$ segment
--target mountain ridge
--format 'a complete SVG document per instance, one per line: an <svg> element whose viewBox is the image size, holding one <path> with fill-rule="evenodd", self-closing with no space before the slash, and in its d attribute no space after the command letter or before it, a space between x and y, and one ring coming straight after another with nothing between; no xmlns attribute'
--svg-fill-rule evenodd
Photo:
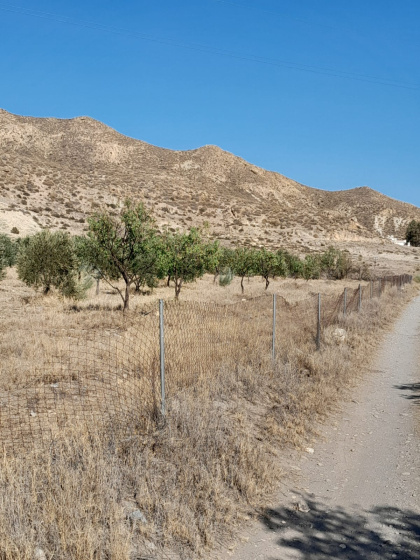
<svg viewBox="0 0 420 560"><path fill-rule="evenodd" d="M263 169L215 145L205 145L189 150L171 150L128 137L101 122L86 116L65 119L19 116L0 109L0 230L5 232L22 215L21 232L26 233L45 227L82 232L87 215L102 207L116 213L125 197L145 203L153 212L159 225L177 229L208 223L213 234L224 242L257 245L295 247L317 246L337 240L353 240L377 241L391 237L402 238L408 221L420 218L420 209L408 203L398 201L367 187L358 187L342 191L328 191L309 187L276 172Z"/></svg>

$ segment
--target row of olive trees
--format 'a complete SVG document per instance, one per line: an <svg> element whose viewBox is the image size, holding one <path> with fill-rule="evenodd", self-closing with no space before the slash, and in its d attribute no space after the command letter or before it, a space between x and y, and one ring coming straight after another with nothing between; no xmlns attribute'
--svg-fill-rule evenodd
<svg viewBox="0 0 420 560"><path fill-rule="evenodd" d="M187 232L159 231L153 219L142 204L134 205L127 200L118 218L105 213L98 213L89 218L87 235L72 237L68 233L44 231L15 243L6 236L0 236L0 261L4 266L11 266L16 263L19 278L27 284L48 293L53 286L65 297L81 299L92 284L92 279L96 280L98 289L100 280L105 281L121 295L124 310L129 309L130 289L133 285L138 292L143 287L155 288L159 279L167 278L168 285L173 282L176 300L179 297L183 284L193 281L210 271L222 286L230 283L234 275L241 277L241 288L244 293L244 278L254 276L262 276L267 290L271 278L289 276L309 279L318 278L323 274L335 278L345 278L352 268L352 264L347 253L331 248L320 255L307 255L303 260L282 250L275 252L262 249L243 247L232 249L221 247L217 241L208 240L199 229L192 228ZM124 282L124 290L120 286L121 278Z"/></svg>

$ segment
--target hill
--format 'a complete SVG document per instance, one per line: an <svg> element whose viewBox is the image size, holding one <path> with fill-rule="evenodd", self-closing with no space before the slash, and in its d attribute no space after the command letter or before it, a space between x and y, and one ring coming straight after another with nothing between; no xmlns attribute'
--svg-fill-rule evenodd
<svg viewBox="0 0 420 560"><path fill-rule="evenodd" d="M99 122L87 117L67 119L21 117L0 109L0 231L10 233L11 227L17 227L21 233L30 233L42 227L59 228L75 232L82 232L88 215L101 207L116 213L125 197L143 201L153 212L159 225L174 228L208 223L214 235L223 241L291 248L315 247L337 241L353 242L376 241L390 237L403 238L407 222L420 217L419 208L389 198L366 187L334 192L314 189L298 183L278 173L267 171L215 146L205 146L191 151L174 151L157 147L125 136Z"/></svg>

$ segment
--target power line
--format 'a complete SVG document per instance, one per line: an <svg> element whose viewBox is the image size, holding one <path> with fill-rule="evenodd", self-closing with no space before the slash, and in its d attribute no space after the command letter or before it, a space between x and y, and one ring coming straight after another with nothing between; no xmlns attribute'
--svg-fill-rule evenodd
<svg viewBox="0 0 420 560"><path fill-rule="evenodd" d="M269 58L251 54L237 52L195 43L186 42L143 34L90 21L78 20L57 14L12 5L0 2L0 10L48 20L63 24L131 37L159 44L171 46L235 59L284 68L337 78L341 78L359 81L385 86L395 87L403 89L416 90L420 89L419 84L410 84L384 78L356 73L330 68L308 65L295 62Z"/></svg>

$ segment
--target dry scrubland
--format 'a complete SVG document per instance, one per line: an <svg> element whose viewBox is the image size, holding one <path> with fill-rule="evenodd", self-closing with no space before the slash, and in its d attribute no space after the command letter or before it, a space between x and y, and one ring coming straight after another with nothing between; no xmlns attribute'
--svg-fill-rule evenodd
<svg viewBox="0 0 420 560"><path fill-rule="evenodd" d="M0 231L8 233L16 226L24 236L42 228L61 229L80 233L86 225L86 217L102 207L117 215L125 198L144 202L153 212L159 226L184 229L209 223L213 237L233 245L254 245L298 251L304 254L340 242L369 242L391 246L387 239L390 235L402 239L410 219L420 219L420 209L387 197L367 187L335 192L312 189L284 176L260 168L215 146L207 146L187 151L174 151L160 148L122 135L101 123L88 118L62 119L21 117L0 110Z"/></svg>
<svg viewBox="0 0 420 560"><path fill-rule="evenodd" d="M270 297L251 299L264 293L263 283L255 278L245 285L245 296L241 295L237 278L228 289L214 285L210 276L183 288L181 305L167 304L168 359L173 365L168 372L168 414L165 422L156 411L156 377L129 378L138 369L137 354L142 356L142 327L156 325L157 298L173 298L172 288L159 287L153 295L133 297L133 310L125 318L119 310L120 298L102 286L100 294L74 306L53 296L43 297L21 284L11 270L0 286L0 432L17 435L14 447L6 446L0 471L0 559L32 559L38 546L48 558L83 560L178 557L183 559L205 556L249 517L256 515L283 477L282 452L287 446L303 447L315 436L317 422L323 420L367 367L379 339L417 288L416 283L400 292L392 287L380 299L364 300L361 313L353 312L345 319L336 304L345 286L356 288L357 282L281 280L270 283L269 293L279 293L278 354L274 366L268 356ZM45 356L56 355L57 333L72 332L70 345L60 347L61 365L74 364L66 354L71 345L98 352L97 361L87 362L69 377L65 366L57 368ZM58 396L50 388L78 380L77 375L83 375L87 391L95 391L99 414L81 417L76 395ZM316 293L322 292L327 309L325 318L334 314L347 336L343 343L334 339L332 326L324 329L320 353L314 347ZM48 386L57 419L40 410L40 402L19 401L39 386ZM124 384L141 392L112 418L112 431L103 419L116 398L122 398ZM108 364L114 362L103 374L122 375L115 392L109 384L110 402L98 390L98 363ZM61 416L60 401L73 403L53 444L39 435ZM111 337L115 333L124 339L117 356L107 355L108 348L88 344L98 336ZM25 432L21 439L32 434L35 445L19 447L23 414L38 427L38 432ZM208 352L194 344L204 334L212 339ZM238 303L222 316L213 303ZM154 372L157 348L152 343L147 355ZM5 423L5 411L14 409L18 421ZM130 519L131 512L141 510L148 522ZM127 415L131 412L135 420L127 434ZM232 345L223 347L224 335L231 337ZM127 344L137 339L138 346Z"/></svg>

